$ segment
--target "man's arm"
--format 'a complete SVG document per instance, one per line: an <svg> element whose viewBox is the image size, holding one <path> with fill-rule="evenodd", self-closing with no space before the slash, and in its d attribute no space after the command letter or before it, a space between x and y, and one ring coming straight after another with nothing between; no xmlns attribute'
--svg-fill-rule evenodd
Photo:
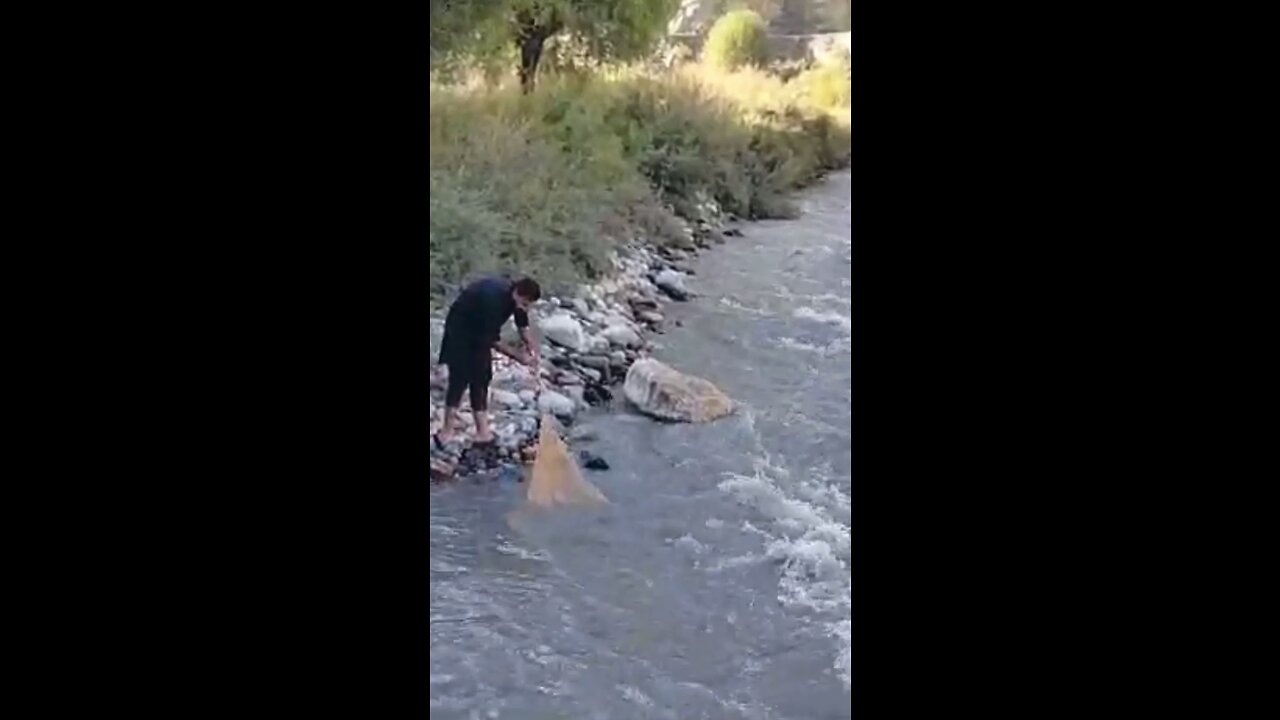
<svg viewBox="0 0 1280 720"><path fill-rule="evenodd" d="M527 359L526 354L519 350L510 346L503 342L498 341L493 344L494 350L520 363L526 363Z"/></svg>
<svg viewBox="0 0 1280 720"><path fill-rule="evenodd" d="M540 349L536 340L530 329L530 324L527 312L517 308L513 314L513 319L518 331L519 336L528 352L527 364L536 368L540 362Z"/></svg>
<svg viewBox="0 0 1280 720"><path fill-rule="evenodd" d="M519 334L525 346L528 350L533 365L537 365L540 360L540 350L537 341L529 327L527 326L519 329Z"/></svg>

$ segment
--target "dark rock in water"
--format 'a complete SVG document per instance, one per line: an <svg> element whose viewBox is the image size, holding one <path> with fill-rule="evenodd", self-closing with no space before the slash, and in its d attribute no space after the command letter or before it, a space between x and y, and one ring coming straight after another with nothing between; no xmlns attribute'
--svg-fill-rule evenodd
<svg viewBox="0 0 1280 720"><path fill-rule="evenodd" d="M612 392L606 387L597 383L592 383L587 386L584 392L584 399L589 405L596 406L605 405L612 401L613 397Z"/></svg>
<svg viewBox="0 0 1280 720"><path fill-rule="evenodd" d="M608 471L610 468L609 464L602 458L584 450L579 452L579 457L582 464L586 469L597 471Z"/></svg>
<svg viewBox="0 0 1280 720"><path fill-rule="evenodd" d="M628 300L634 311L638 312L649 311L657 311L660 307L657 301L648 298L634 297Z"/></svg>
<svg viewBox="0 0 1280 720"><path fill-rule="evenodd" d="M551 358L552 364L560 368L567 369L571 369L574 363L572 358L565 356L556 356Z"/></svg>
<svg viewBox="0 0 1280 720"><path fill-rule="evenodd" d="M598 433L594 428L588 427L581 427L574 430L570 435L569 440L573 443L587 443L596 441L598 438Z"/></svg>
<svg viewBox="0 0 1280 720"><path fill-rule="evenodd" d="M744 236L741 230L737 228L729 228L723 231L723 235L726 237L738 238Z"/></svg>

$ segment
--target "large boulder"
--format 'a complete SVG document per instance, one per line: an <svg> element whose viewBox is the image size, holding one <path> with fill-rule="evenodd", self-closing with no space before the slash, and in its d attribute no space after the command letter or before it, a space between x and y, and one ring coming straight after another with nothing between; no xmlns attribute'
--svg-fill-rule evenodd
<svg viewBox="0 0 1280 720"><path fill-rule="evenodd" d="M708 381L683 374L654 359L646 358L634 363L629 370L624 386L624 392L628 400L643 413L665 421L699 423L711 422L732 414L736 408L734 402L714 385Z"/></svg>

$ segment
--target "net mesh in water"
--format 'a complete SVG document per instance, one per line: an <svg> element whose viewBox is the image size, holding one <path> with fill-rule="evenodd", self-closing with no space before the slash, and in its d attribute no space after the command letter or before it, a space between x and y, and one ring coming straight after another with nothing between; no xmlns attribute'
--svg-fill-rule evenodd
<svg viewBox="0 0 1280 720"><path fill-rule="evenodd" d="M539 436L538 453L530 477L527 494L527 499L531 505L542 507L558 505L586 505L606 503L607 499L600 490L583 478L582 474L556 429L556 422L550 414L543 414Z"/></svg>

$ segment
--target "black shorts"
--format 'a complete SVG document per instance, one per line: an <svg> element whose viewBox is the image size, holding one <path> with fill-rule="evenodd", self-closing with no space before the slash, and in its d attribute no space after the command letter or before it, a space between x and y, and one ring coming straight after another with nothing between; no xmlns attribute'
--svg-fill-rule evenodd
<svg viewBox="0 0 1280 720"><path fill-rule="evenodd" d="M449 380L446 395L446 408L459 408L464 393L469 389L472 411L477 412L488 411L489 386L492 379L492 352L490 343L476 342L470 338L459 334L452 335L446 330L439 361L449 368Z"/></svg>

